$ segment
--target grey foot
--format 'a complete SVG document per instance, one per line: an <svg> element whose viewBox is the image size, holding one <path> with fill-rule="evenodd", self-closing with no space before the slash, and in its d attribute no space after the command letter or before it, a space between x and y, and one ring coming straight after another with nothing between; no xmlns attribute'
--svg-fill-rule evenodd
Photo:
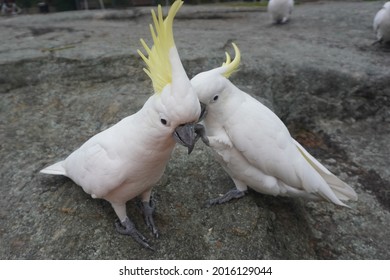
<svg viewBox="0 0 390 280"><path fill-rule="evenodd" d="M127 235L131 236L134 240L143 246L148 249L154 250L148 243L146 238L136 229L134 224L127 216L126 218L122 223L118 220L115 224L116 230L121 234Z"/></svg>
<svg viewBox="0 0 390 280"><path fill-rule="evenodd" d="M228 191L228 192L221 197L215 198L216 199L212 199L206 204L209 206L210 206L218 204L222 204L227 202L233 199L237 199L243 197L245 194L246 193L235 188Z"/></svg>
<svg viewBox="0 0 390 280"><path fill-rule="evenodd" d="M209 141L206 135L205 128L203 125L198 123L198 124L195 125L195 131L196 135L195 139L195 143L197 142L200 137L205 145L209 146Z"/></svg>
<svg viewBox="0 0 390 280"><path fill-rule="evenodd" d="M143 214L145 221L146 224L155 236L157 239L159 236L159 234L154 222L153 215L154 212L156 207L155 206L155 202L154 204L153 199L151 199L150 202L141 202L139 203L139 207L141 211Z"/></svg>

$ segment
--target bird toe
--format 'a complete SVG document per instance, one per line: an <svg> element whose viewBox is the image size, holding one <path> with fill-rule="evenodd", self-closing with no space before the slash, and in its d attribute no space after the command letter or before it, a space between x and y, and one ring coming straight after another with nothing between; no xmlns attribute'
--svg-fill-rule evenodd
<svg viewBox="0 0 390 280"><path fill-rule="evenodd" d="M146 248L154 251L154 250L149 244L147 238L144 237L135 227L134 223L130 221L130 220L127 216L126 219L122 222L119 221L119 220L115 222L115 226L118 233L131 236L135 241L141 245Z"/></svg>

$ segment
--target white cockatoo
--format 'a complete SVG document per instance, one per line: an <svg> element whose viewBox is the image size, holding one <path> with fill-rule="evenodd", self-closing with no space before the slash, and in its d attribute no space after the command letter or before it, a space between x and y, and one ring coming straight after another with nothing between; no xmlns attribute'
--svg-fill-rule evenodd
<svg viewBox="0 0 390 280"><path fill-rule="evenodd" d="M209 204L218 204L244 196L248 186L258 192L276 196L305 197L311 199L323 199L339 205L346 206L341 200L357 200L357 195L353 189L330 172L312 156L296 141L292 138L288 130L281 120L269 109L254 98L239 89L227 79L237 69L240 61L240 51L233 42L234 49L236 54L234 60L226 52L226 61L221 67L198 74L190 80L201 103L207 105L204 120L204 126L209 143L217 160L232 179L236 187L228 192L224 196L211 200Z"/></svg>
<svg viewBox="0 0 390 280"><path fill-rule="evenodd" d="M390 1L389 1L384 4L384 5L381 10L378 11L374 19L373 23L373 27L374 31L376 34L378 43L386 43L384 44L390 43Z"/></svg>
<svg viewBox="0 0 390 280"><path fill-rule="evenodd" d="M112 127L95 135L65 159L41 170L42 173L68 176L94 198L101 198L110 202L119 220L115 225L119 233L132 236L135 240L147 248L151 248L142 234L138 232L126 214L126 202L131 199L140 196L145 220L148 226L157 237L158 232L154 224L153 217L154 206L150 200L152 188L161 178L177 141L188 148L190 153L198 136L196 131L199 127L197 123L201 113L200 103L192 87L183 67L174 42L172 27L174 18L184 1L178 0L173 3L164 21L160 5L157 14L152 10L154 26L150 25L154 46L150 49L141 38L141 42L147 53L148 58L139 51L142 58L146 63L148 69L144 69L152 81L155 92L138 112L123 119Z"/></svg>
<svg viewBox="0 0 390 280"><path fill-rule="evenodd" d="M268 4L268 5L267 9L272 21L275 23L280 24L286 23L291 15L294 5L294 0L270 0Z"/></svg>

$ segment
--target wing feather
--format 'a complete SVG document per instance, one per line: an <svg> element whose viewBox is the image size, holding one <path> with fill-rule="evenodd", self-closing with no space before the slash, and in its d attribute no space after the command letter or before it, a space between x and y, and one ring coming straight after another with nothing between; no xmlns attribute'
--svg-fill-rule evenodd
<svg viewBox="0 0 390 280"><path fill-rule="evenodd" d="M233 116L229 119L229 123L225 126L227 133L234 145L252 165L259 169L266 174L280 179L291 185L298 185L300 181L296 178L291 162L294 153L291 149L292 145L290 141L291 137L287 129L277 116L261 103L248 95L245 102L240 105L240 107ZM242 125L242 120L245 120L245 126Z"/></svg>
<svg viewBox="0 0 390 280"><path fill-rule="evenodd" d="M323 178L336 194L337 197L342 200L357 200L357 196L355 191L347 184L341 180L333 174L304 149L296 140L294 140L295 144L300 152L311 165L321 176Z"/></svg>
<svg viewBox="0 0 390 280"><path fill-rule="evenodd" d="M255 99L247 95L246 100L229 120L229 122L226 126L226 131L237 150L239 150L248 162L265 174L276 178L288 186L298 189L304 190L310 193L316 193L322 197L335 203L340 205L344 205L339 199L353 198L354 191L347 185L330 172L296 142L291 136L283 122L270 110ZM242 125L242 120L245 120L245 126Z"/></svg>
<svg viewBox="0 0 390 280"><path fill-rule="evenodd" d="M66 171L63 164L65 162L61 161L44 168L39 172L46 174L58 175L62 175L67 176Z"/></svg>

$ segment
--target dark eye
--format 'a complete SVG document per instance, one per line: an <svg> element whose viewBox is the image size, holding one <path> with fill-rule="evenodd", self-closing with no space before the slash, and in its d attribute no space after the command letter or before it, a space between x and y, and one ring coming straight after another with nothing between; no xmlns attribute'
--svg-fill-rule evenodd
<svg viewBox="0 0 390 280"><path fill-rule="evenodd" d="M163 125L167 125L167 120L162 118L160 120Z"/></svg>
<svg viewBox="0 0 390 280"><path fill-rule="evenodd" d="M217 94L215 97L214 95L213 101L217 101L219 97Z"/></svg>

